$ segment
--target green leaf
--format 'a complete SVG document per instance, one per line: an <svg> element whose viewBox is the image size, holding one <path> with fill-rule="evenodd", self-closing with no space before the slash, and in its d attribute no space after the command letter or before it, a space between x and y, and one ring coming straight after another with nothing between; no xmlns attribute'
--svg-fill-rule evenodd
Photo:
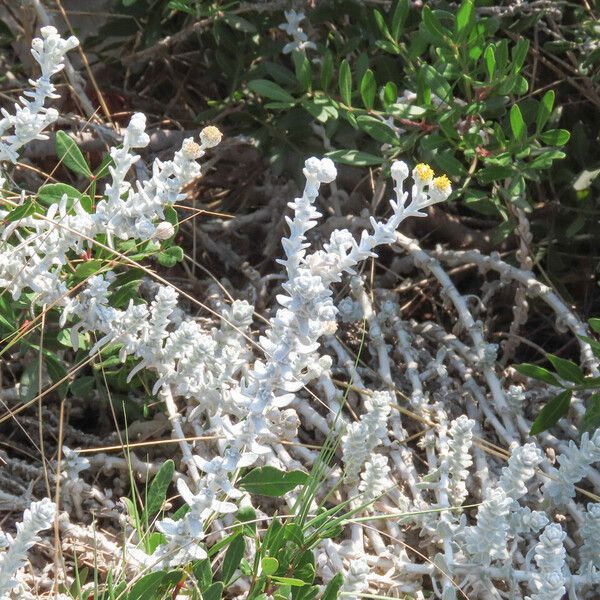
<svg viewBox="0 0 600 600"><path fill-rule="evenodd" d="M64 165L74 172L88 178L92 177L92 172L83 155L75 141L70 138L64 131L58 131L56 135L56 141L55 143L57 155Z"/></svg>
<svg viewBox="0 0 600 600"><path fill-rule="evenodd" d="M35 202L33 199L29 198L22 204L12 209L9 213L5 218L5 222L12 222L21 220L34 214L37 212L37 207Z"/></svg>
<svg viewBox="0 0 600 600"><path fill-rule="evenodd" d="M172 480L175 469L175 465L173 460L167 459L161 466L151 483L147 493L146 504L142 519L145 522L156 513L160 511L165 501L167 492Z"/></svg>
<svg viewBox="0 0 600 600"><path fill-rule="evenodd" d="M274 575L277 571L279 567L279 563L277 559L273 557L264 557L261 563L261 576L269 576Z"/></svg>
<svg viewBox="0 0 600 600"><path fill-rule="evenodd" d="M451 87L447 80L433 67L431 65L425 64L421 69L419 73L419 77L422 81L422 84L426 85L436 96L446 103L450 103L452 99Z"/></svg>
<svg viewBox="0 0 600 600"><path fill-rule="evenodd" d="M540 139L546 144L554 146L563 146L569 141L570 137L570 132L564 129L553 129L545 132L540 135Z"/></svg>
<svg viewBox="0 0 600 600"><path fill-rule="evenodd" d="M167 573L162 571L147 574L133 585L126 597L127 600L154 600L161 599L168 593L172 592L182 578L183 574L179 571L175 571Z"/></svg>
<svg viewBox="0 0 600 600"><path fill-rule="evenodd" d="M398 137L394 131L385 123L374 117L367 115L359 115L357 118L357 123L359 128L377 141L394 145L398 145Z"/></svg>
<svg viewBox="0 0 600 600"><path fill-rule="evenodd" d="M248 83L248 88L253 92L262 97L281 102L294 102L295 100L293 96L276 83L265 79L258 79L252 80Z"/></svg>
<svg viewBox="0 0 600 600"><path fill-rule="evenodd" d="M76 267L74 276L77 281L82 281L88 278L93 276L99 272L103 266L103 261L96 259L92 259L81 263Z"/></svg>
<svg viewBox="0 0 600 600"><path fill-rule="evenodd" d="M478 181L483 184L494 182L513 176L515 173L513 167L496 165L492 165L480 170L477 174Z"/></svg>
<svg viewBox="0 0 600 600"><path fill-rule="evenodd" d="M339 596L339 592L343 584L343 577L340 572L333 577L327 585L320 600L336 600Z"/></svg>
<svg viewBox="0 0 600 600"><path fill-rule="evenodd" d="M473 0L463 0L463 1L457 12L455 30L461 40L465 38L471 30L475 22Z"/></svg>
<svg viewBox="0 0 600 600"><path fill-rule="evenodd" d="M578 384L583 383L585 376L578 365L571 361L552 354L547 354L547 357L560 377L568 381Z"/></svg>
<svg viewBox="0 0 600 600"><path fill-rule="evenodd" d="M95 386L95 381L94 377L90 376L82 376L73 381L70 386L70 393L75 397L82 400L85 400L90 398Z"/></svg>
<svg viewBox="0 0 600 600"><path fill-rule="evenodd" d="M593 434L600 426L600 394L594 394L588 401L588 405L579 425L579 430L582 434L586 432Z"/></svg>
<svg viewBox="0 0 600 600"><path fill-rule="evenodd" d="M513 49L512 54L512 70L514 74L518 74L520 71L526 59L529 47L529 41L524 38L520 38L517 42Z"/></svg>
<svg viewBox="0 0 600 600"><path fill-rule="evenodd" d="M322 90L326 92L330 87L333 75L333 55L330 50L326 50L323 56L321 64L320 77L320 82Z"/></svg>
<svg viewBox="0 0 600 600"><path fill-rule="evenodd" d="M515 140L521 140L526 136L527 130L525 123L522 116L521 111L518 105L514 104L511 108L510 113L510 123L513 136Z"/></svg>
<svg viewBox="0 0 600 600"><path fill-rule="evenodd" d="M49 206L55 203L59 203L64 195L68 196L67 205L69 208L75 200L81 200L82 194L77 189L67 184L59 183L54 184L47 184L39 188L38 195L38 201L46 206Z"/></svg>
<svg viewBox="0 0 600 600"><path fill-rule="evenodd" d="M55 390L62 400L66 396L69 386L69 382L67 378L67 372L61 360L55 354L45 351L44 354L44 364L49 375L54 385L62 381L62 382Z"/></svg>
<svg viewBox="0 0 600 600"><path fill-rule="evenodd" d="M404 25L408 15L410 7L409 0L397 0L392 16L391 25L391 34L396 43L404 29Z"/></svg>
<svg viewBox="0 0 600 600"><path fill-rule="evenodd" d="M249 493L272 497L280 497L294 488L307 482L309 475L303 471L295 470L285 472L270 466L267 466L254 469L239 480L239 487L249 492Z"/></svg>
<svg viewBox="0 0 600 600"><path fill-rule="evenodd" d="M494 51L494 47L491 43L486 49L484 53L484 57L486 68L490 82L492 81L495 73L496 63L495 53Z"/></svg>
<svg viewBox="0 0 600 600"><path fill-rule="evenodd" d="M572 393L571 390L565 390L549 401L542 409L532 425L529 435L535 435L547 430L558 422L560 418L568 412L570 405Z"/></svg>
<svg viewBox="0 0 600 600"><path fill-rule="evenodd" d="M352 82L352 76L350 68L348 61L344 59L341 64L339 74L339 79L338 83L341 97L346 106L351 106Z"/></svg>
<svg viewBox="0 0 600 600"><path fill-rule="evenodd" d="M394 41L391 36L390 32L388 29L384 18L380 11L375 9L373 12L374 19L377 26L380 32L384 37Z"/></svg>
<svg viewBox="0 0 600 600"><path fill-rule="evenodd" d="M549 370L539 366L527 363L523 363L518 365L514 365L514 368L521 374L526 376L558 387L562 387L561 383L558 380Z"/></svg>
<svg viewBox="0 0 600 600"><path fill-rule="evenodd" d="M442 26L438 18L427 4L422 8L422 19L424 27L431 37L433 41L446 45L450 32Z"/></svg>
<svg viewBox="0 0 600 600"><path fill-rule="evenodd" d="M337 150L326 153L326 156L330 158L335 162L359 167L363 166L378 165L384 162L382 158L368 153L355 150Z"/></svg>
<svg viewBox="0 0 600 600"><path fill-rule="evenodd" d="M303 90L308 91L311 87L312 79L311 64L305 53L298 51L294 51L292 54L293 61L295 66L295 72L296 78L300 83Z"/></svg>
<svg viewBox="0 0 600 600"><path fill-rule="evenodd" d="M202 600L220 600L224 587L223 582L215 582L206 589L202 591Z"/></svg>
<svg viewBox="0 0 600 600"><path fill-rule="evenodd" d="M247 506L239 509L236 515L236 520L241 527L241 531L246 535L250 537L254 537L256 533L256 524L257 515L255 510L251 506Z"/></svg>
<svg viewBox="0 0 600 600"><path fill-rule="evenodd" d="M538 108L536 119L536 132L540 132L544 127L548 120L552 112L554 104L555 96L555 92L552 90L548 90L543 96Z"/></svg>
<svg viewBox="0 0 600 600"><path fill-rule="evenodd" d="M201 590L209 587L212 581L212 572L210 559L206 558L197 562L193 567L193 573Z"/></svg>
<svg viewBox="0 0 600 600"><path fill-rule="evenodd" d="M589 318L588 322L592 330L597 333L600 333L600 318Z"/></svg>
<svg viewBox="0 0 600 600"><path fill-rule="evenodd" d="M173 267L177 262L181 262L184 256L183 249L178 246L171 246L160 252L155 256L160 264L165 267Z"/></svg>
<svg viewBox="0 0 600 600"><path fill-rule="evenodd" d="M238 535L230 543L225 554L223 565L223 582L225 585L230 582L239 566L244 554L246 546L244 538L242 535Z"/></svg>
<svg viewBox="0 0 600 600"><path fill-rule="evenodd" d="M272 576L272 580L278 583L295 587L302 587L307 584L303 581L296 578L286 577Z"/></svg>
<svg viewBox="0 0 600 600"><path fill-rule="evenodd" d="M395 103L398 97L398 92L396 83L390 81L386 83L384 87L383 94L383 98L385 106L387 107Z"/></svg>
<svg viewBox="0 0 600 600"><path fill-rule="evenodd" d="M374 75L371 69L367 69L360 83L360 91L364 106L370 111L373 107L376 94L376 83Z"/></svg>
<svg viewBox="0 0 600 600"><path fill-rule="evenodd" d="M251 22L239 16L235 15L231 13L225 13L223 16L223 21L233 29L237 31L241 31L247 33L256 33L257 29Z"/></svg>
<svg viewBox="0 0 600 600"><path fill-rule="evenodd" d="M38 396L40 388L39 369L39 361L37 358L27 364L21 376L19 390L19 399L23 402L27 402L32 400Z"/></svg>

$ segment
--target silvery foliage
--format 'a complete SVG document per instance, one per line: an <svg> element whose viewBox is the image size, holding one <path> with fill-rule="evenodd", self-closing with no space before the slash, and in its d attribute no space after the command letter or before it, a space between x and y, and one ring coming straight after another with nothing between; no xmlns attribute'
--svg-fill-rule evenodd
<svg viewBox="0 0 600 600"><path fill-rule="evenodd" d="M151 556L131 547L131 556L150 568L173 567L207 556L203 545L209 520L236 511L239 501L248 501L235 486L235 474L245 466L276 460L272 446L284 435L293 438L298 420L291 408L301 387L329 372L333 359L319 353L321 338L335 331L337 319L364 316L362 308L346 302L339 315L331 288L346 275L355 276L358 263L375 255L375 247L394 242L396 229L407 216L426 216L422 209L447 197L451 189L445 177L434 180L430 168L420 164L413 172L414 183L410 195L402 188L410 173L404 162L394 162L391 170L397 200L391 200L392 216L384 223L371 218L372 232L364 231L357 242L348 230L334 231L321 249L309 253L307 235L321 216L315 205L322 184L333 182L337 173L331 160L311 158L305 164L306 185L302 196L290 203L289 235L282 240L287 279L277 300L279 306L260 339L261 359L247 341L254 307L237 300L223 313L219 327L207 327L187 317L178 306L178 294L170 286L159 286L152 303L117 309L110 305L116 276L111 271L91 278L77 296L70 297L63 271L69 254L85 251L99 233L106 234L110 246L117 240L163 240L173 236L173 226L165 220L165 208L182 197L181 188L201 173L197 160L221 139L216 127L203 129L199 144L188 138L170 162L155 161L149 179L129 183L129 170L141 158L133 152L148 145L144 115L135 114L124 132L122 148L112 148L111 180L94 213L86 213L77 201L70 207L66 197L42 214L4 225L0 253L0 285L18 299L23 291L33 292L35 305L56 303L62 310L61 325L69 327L75 348L81 333L96 332L98 340L92 354L111 343L121 343L120 358L134 357L138 361L130 376L145 368L158 376L154 391L189 400L187 419L200 429L208 426L221 440L215 457L192 456L192 465L203 474L191 484L179 477L177 488L190 510L181 520L164 518L156 525L166 539ZM579 446L572 441L558 459L559 469L548 465L534 444L517 445L497 481L479 491L482 501L472 523L445 508L466 501L475 421L462 416L423 442L431 458L440 453L438 466L423 483L407 465L411 451L402 447L399 453L415 497L414 509L429 506L418 490L429 489L435 493L434 509L442 509L441 516L422 519L421 535L444 547L444 555L436 554L434 563L446 573L441 592L429 564L411 563L404 552L401 559L392 552L381 557L387 569L391 563L406 576L409 587L425 573L430 575L437 597L454 598L454 586L447 582L448 575L464 576L475 592L494 578L502 580L499 590L515 582L531 585L531 600L559 600L567 589L586 588L598 583L600 505L589 504L578 533L581 539L579 575L571 575L565 564L564 531L545 514L527 505L539 500L573 509L576 484L589 474L590 465L600 459L600 431L583 435ZM387 454L390 407L396 400L388 391L374 391L364 405L364 415L346 428L342 448L347 481L371 501L389 491L391 469ZM55 94L49 78L61 70L63 54L78 43L73 37L63 41L53 28L42 28L42 38L35 40L33 52L43 74L16 107L14 117L3 111L0 133L0 160L14 162L22 145L41 136L58 115L43 104ZM33 503L14 537L2 534L0 539L7 550L0 557L0 597L16 583L14 575L39 532L51 525L55 507L49 500ZM351 597L367 590L370 577L367 559L351 560L343 590ZM514 549L521 540L528 542L544 527L534 552L535 568L519 557L513 567ZM89 465L65 447L64 473L75 478ZM453 355L446 347L427 368L448 376L443 362ZM521 389L512 387L509 405L517 414L524 399ZM326 545L333 565L344 564L333 542ZM540 490L535 471L542 466L550 476ZM485 364L494 362L495 349L489 345L482 354ZM426 404L425 391L419 391L419 406Z"/></svg>
<svg viewBox="0 0 600 600"><path fill-rule="evenodd" d="M14 536L0 531L0 548L5 549L0 552L0 600L6 599L8 595L19 583L17 575L18 570L26 565L28 551L40 540L38 533L51 527L54 521L55 511L55 505L49 499L45 498L38 502L34 502L24 512L22 521L17 524L17 531Z"/></svg>

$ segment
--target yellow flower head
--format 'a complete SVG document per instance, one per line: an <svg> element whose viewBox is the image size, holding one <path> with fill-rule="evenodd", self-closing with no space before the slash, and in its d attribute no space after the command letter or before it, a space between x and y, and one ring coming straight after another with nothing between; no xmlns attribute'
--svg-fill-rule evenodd
<svg viewBox="0 0 600 600"><path fill-rule="evenodd" d="M200 136L202 146L206 148L211 148L217 145L221 142L222 137L222 133L217 127L213 126L207 126L201 131Z"/></svg>
<svg viewBox="0 0 600 600"><path fill-rule="evenodd" d="M434 173L431 167L424 163L418 163L414 169L413 173L413 177L421 183L426 184L430 183L433 179Z"/></svg>
<svg viewBox="0 0 600 600"><path fill-rule="evenodd" d="M441 176L437 177L432 181L432 186L437 192L446 197L449 196L452 190L450 181L446 175Z"/></svg>

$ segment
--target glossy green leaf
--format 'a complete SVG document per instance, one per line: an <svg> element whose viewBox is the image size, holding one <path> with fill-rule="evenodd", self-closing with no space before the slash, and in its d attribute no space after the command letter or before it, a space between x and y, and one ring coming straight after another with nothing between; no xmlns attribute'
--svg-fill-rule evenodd
<svg viewBox="0 0 600 600"><path fill-rule="evenodd" d="M309 477L306 472L298 470L293 470L285 472L270 466L255 468L239 480L239 487L249 492L249 493L272 497L279 497L290 491L299 485L305 484Z"/></svg>
<svg viewBox="0 0 600 600"><path fill-rule="evenodd" d="M220 600L223 592L224 586L223 582L215 582L206 589L202 591L202 600Z"/></svg>
<svg viewBox="0 0 600 600"><path fill-rule="evenodd" d="M69 135L63 131L57 131L55 144L58 157L64 165L74 172L87 178L92 176L91 170L81 151L74 140Z"/></svg>
<svg viewBox="0 0 600 600"><path fill-rule="evenodd" d="M540 135L540 139L546 144L554 146L563 146L569 141L570 137L570 132L564 129L553 129L545 132Z"/></svg>
<svg viewBox="0 0 600 600"><path fill-rule="evenodd" d="M360 82L360 92L363 103L366 109L369 110L373 108L376 94L376 84L375 77L371 69L367 69Z"/></svg>
<svg viewBox="0 0 600 600"><path fill-rule="evenodd" d="M361 115L357 117L357 123L359 128L373 138L378 141L392 145L398 145L398 136L387 124L374 117L367 115Z"/></svg>
<svg viewBox="0 0 600 600"><path fill-rule="evenodd" d="M410 8L409 0L397 0L393 10L391 22L391 35L396 42L399 38L404 29L404 27Z"/></svg>
<svg viewBox="0 0 600 600"><path fill-rule="evenodd" d="M535 435L547 430L558 422L560 418L564 416L568 412L570 405L572 393L570 390L565 390L546 403L535 420L530 430L530 435Z"/></svg>
<svg viewBox="0 0 600 600"><path fill-rule="evenodd" d="M586 432L593 434L600 426L600 394L594 394L587 402L586 410L579 425L579 429L582 434Z"/></svg>
<svg viewBox="0 0 600 600"><path fill-rule="evenodd" d="M341 64L339 74L339 81L338 83L341 97L343 101L347 106L351 106L352 84L352 76L350 68L348 61L344 59Z"/></svg>
<svg viewBox="0 0 600 600"><path fill-rule="evenodd" d="M562 379L578 384L583 382L585 376L580 367L572 361L559 357L553 354L548 354L547 357L557 373Z"/></svg>
<svg viewBox="0 0 600 600"><path fill-rule="evenodd" d="M484 53L484 58L487 72L489 80L492 81L495 73L496 67L496 61L494 49L494 45L489 45L486 49Z"/></svg>
<svg viewBox="0 0 600 600"><path fill-rule="evenodd" d="M337 150L326 153L326 156L330 158L335 162L360 167L365 166L378 165L383 163L384 161L381 157L356 150Z"/></svg>
<svg viewBox="0 0 600 600"><path fill-rule="evenodd" d="M515 140L521 140L526 136L527 130L525 123L523 119L521 111L518 105L514 104L511 108L510 113L510 124L513 136Z"/></svg>
<svg viewBox="0 0 600 600"><path fill-rule="evenodd" d="M320 82L322 90L326 92L330 87L333 75L333 70L334 66L333 61L333 56L332 51L326 50L323 56L321 63L320 78Z"/></svg>
<svg viewBox="0 0 600 600"><path fill-rule="evenodd" d="M182 262L184 255L183 249L178 246L170 246L157 254L156 257L158 261L162 266L168 267L172 267L178 262Z"/></svg>
<svg viewBox="0 0 600 600"><path fill-rule="evenodd" d="M144 512L143 521L147 520L156 513L160 511L165 501L168 489L172 481L175 469L175 465L172 459L168 459L162 465L152 481L148 490Z"/></svg>
<svg viewBox="0 0 600 600"><path fill-rule="evenodd" d="M333 577L327 585L323 593L321 600L337 600L339 596L339 593L343 584L343 576L340 572Z"/></svg>
<svg viewBox="0 0 600 600"><path fill-rule="evenodd" d="M18 221L25 218L34 215L38 210L35 202L33 199L29 198L22 204L12 209L5 218L6 223Z"/></svg>
<svg viewBox="0 0 600 600"><path fill-rule="evenodd" d="M541 100L538 109L536 119L536 130L538 133L543 129L547 122L552 112L554 104L555 96L555 92L552 90L548 90L544 95Z"/></svg>
<svg viewBox="0 0 600 600"><path fill-rule="evenodd" d="M264 98L281 102L294 102L294 97L288 92L276 83L265 79L256 79L248 82L248 87L251 91Z"/></svg>
<svg viewBox="0 0 600 600"><path fill-rule="evenodd" d="M428 5L424 5L422 11L422 19L424 27L431 37L434 42L441 43L445 45L448 41L450 32L442 26L438 18Z"/></svg>
<svg viewBox="0 0 600 600"><path fill-rule="evenodd" d="M223 563L223 582L226 584L230 582L239 566L244 554L246 546L245 540L242 535L238 535L230 543L226 551Z"/></svg>
<svg viewBox="0 0 600 600"><path fill-rule="evenodd" d="M456 32L458 35L459 39L464 39L466 35L470 32L474 24L475 18L473 0L463 0L456 14Z"/></svg>
<svg viewBox="0 0 600 600"><path fill-rule="evenodd" d="M264 557L261 563L261 575L265 576L269 576L274 575L277 571L279 567L279 563L277 559L273 557Z"/></svg>
<svg viewBox="0 0 600 600"><path fill-rule="evenodd" d="M81 199L82 194L75 188L67 184L59 183L54 184L46 184L39 188L38 195L38 201L46 206L50 206L51 204L58 203L62 200L63 195L67 195L67 206L72 206L73 201Z"/></svg>
<svg viewBox="0 0 600 600"><path fill-rule="evenodd" d="M562 387L555 375L545 368L535 365L527 363L523 363L518 365L514 365L514 368L521 374L526 376L558 387Z"/></svg>

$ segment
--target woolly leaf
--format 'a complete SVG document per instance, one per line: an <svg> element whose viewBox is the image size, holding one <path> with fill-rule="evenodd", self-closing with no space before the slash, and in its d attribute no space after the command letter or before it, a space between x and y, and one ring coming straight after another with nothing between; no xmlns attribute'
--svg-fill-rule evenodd
<svg viewBox="0 0 600 600"><path fill-rule="evenodd" d="M58 131L56 135L56 141L55 143L57 155L63 164L72 171L87 178L91 178L92 174L91 170L81 151L78 147L75 141L70 138L64 131Z"/></svg>
<svg viewBox="0 0 600 600"><path fill-rule="evenodd" d="M249 493L272 497L280 497L294 488L307 482L309 475L303 471L295 470L285 472L270 466L266 466L253 469L239 481L239 487L249 492Z"/></svg>
<svg viewBox="0 0 600 600"><path fill-rule="evenodd" d="M532 425L530 431L530 435L535 435L547 430L558 422L560 418L564 416L569 410L572 394L571 390L565 390L549 401L542 409Z"/></svg>

